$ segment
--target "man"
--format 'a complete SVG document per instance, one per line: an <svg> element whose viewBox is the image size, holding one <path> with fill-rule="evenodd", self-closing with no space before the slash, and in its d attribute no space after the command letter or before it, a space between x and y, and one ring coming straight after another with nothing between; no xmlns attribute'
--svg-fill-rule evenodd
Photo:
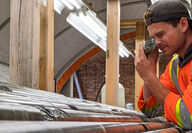
<svg viewBox="0 0 192 133"><path fill-rule="evenodd" d="M139 53L135 60L135 66L137 71L144 82L144 84L139 95L138 106L141 111L149 117L154 117L161 114L164 107L164 113L167 120L172 122L187 130L192 129L192 62L192 21L190 18L189 12L182 2L178 0L160 0L148 8L144 15L146 22L146 27L149 32L149 36L155 39L157 48L154 50L147 56L144 54L143 45L142 43L139 48ZM158 48L163 52L165 56L171 56L175 55L172 59L167 66L165 71L159 80L156 75L156 65L158 58Z"/></svg>

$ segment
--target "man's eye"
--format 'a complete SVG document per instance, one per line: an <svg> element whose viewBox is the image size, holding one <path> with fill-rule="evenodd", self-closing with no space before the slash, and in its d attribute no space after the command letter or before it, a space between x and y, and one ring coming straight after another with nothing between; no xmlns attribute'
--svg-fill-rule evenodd
<svg viewBox="0 0 192 133"><path fill-rule="evenodd" d="M163 33L158 34L155 36L159 37L162 37L163 35Z"/></svg>

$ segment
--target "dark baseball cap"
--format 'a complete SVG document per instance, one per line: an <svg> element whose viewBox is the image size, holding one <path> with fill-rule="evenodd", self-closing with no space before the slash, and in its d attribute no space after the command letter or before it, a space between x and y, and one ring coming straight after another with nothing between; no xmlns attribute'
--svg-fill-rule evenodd
<svg viewBox="0 0 192 133"><path fill-rule="evenodd" d="M187 8L180 0L159 0L148 8L148 9L146 10L151 12L151 18L148 18L146 21L146 26L147 26L153 23L166 21L171 20L178 19L182 17L186 17L188 20L190 29L192 29L192 20L190 18L189 10Z"/></svg>

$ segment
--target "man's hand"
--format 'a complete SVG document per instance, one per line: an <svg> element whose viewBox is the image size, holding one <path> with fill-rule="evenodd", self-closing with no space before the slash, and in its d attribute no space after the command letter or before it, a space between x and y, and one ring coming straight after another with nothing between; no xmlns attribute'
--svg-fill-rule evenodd
<svg viewBox="0 0 192 133"><path fill-rule="evenodd" d="M139 53L137 57L136 55L135 61L135 65L136 69L140 76L145 82L146 79L147 81L149 77L153 75L154 76L156 76L156 70L157 72L156 68L157 70L156 66L158 59L158 50L157 48L149 53L147 58L146 56L143 49L143 44L140 44L139 49Z"/></svg>
<svg viewBox="0 0 192 133"><path fill-rule="evenodd" d="M164 106L164 102L166 98L170 91L164 86L162 85L156 75L156 64L158 60L158 51L157 47L154 51L151 51L147 58L145 54L144 55L143 44L140 44L139 49L139 53L137 57L135 59L135 66L137 71L143 80L144 81L143 96L144 100L146 100L153 94L159 103L163 106Z"/></svg>

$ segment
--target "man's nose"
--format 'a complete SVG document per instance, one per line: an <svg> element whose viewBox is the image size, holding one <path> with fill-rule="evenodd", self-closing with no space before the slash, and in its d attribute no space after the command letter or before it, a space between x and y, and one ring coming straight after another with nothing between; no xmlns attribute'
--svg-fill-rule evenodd
<svg viewBox="0 0 192 133"><path fill-rule="evenodd" d="M161 43L161 40L157 38L155 38L156 44L156 45L158 48Z"/></svg>

